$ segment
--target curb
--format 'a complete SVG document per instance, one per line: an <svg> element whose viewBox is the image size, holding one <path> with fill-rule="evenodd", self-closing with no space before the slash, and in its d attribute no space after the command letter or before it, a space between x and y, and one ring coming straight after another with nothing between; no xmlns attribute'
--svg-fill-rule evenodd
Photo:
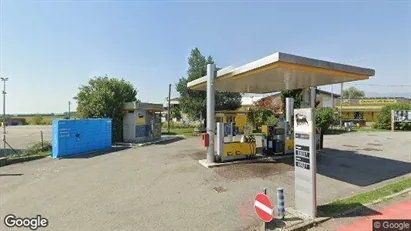
<svg viewBox="0 0 411 231"><path fill-rule="evenodd" d="M147 146L158 143L165 142L172 140L178 139L179 138L183 138L185 139L186 137L181 135L178 135L174 136L169 136L167 140L163 140L159 139L157 140L151 141L144 143L136 143L122 142L118 142L112 145L116 145L128 147L142 147Z"/></svg>
<svg viewBox="0 0 411 231"><path fill-rule="evenodd" d="M278 230L295 231L303 231L325 222L335 217L342 216L352 213L358 210L364 206L368 206L376 204L385 200L393 198L411 192L411 188L408 188L401 191L381 198L369 203L363 204L363 206L359 206L345 211L337 214L333 214L332 216L328 217L322 217L316 218L313 220L306 222L302 224L298 224L294 226L289 227L289 228L280 229Z"/></svg>
<svg viewBox="0 0 411 231"><path fill-rule="evenodd" d="M281 156L277 156L269 157L260 156L248 159L238 160L223 162L216 162L211 164L207 163L206 159L202 159L198 161L199 164L206 168L211 168L222 167L232 165L248 163L264 163L266 162L280 160L295 157L292 155L285 155Z"/></svg>
<svg viewBox="0 0 411 231"><path fill-rule="evenodd" d="M372 202L365 204L364 205L364 206L368 206L371 205L376 204L385 200L393 198L397 196L398 196L411 192L411 188L406 188L408 189L405 189L401 191L384 197L376 200Z"/></svg>
<svg viewBox="0 0 411 231"><path fill-rule="evenodd" d="M177 136L167 137L169 138L165 140L161 140L161 139L145 143L138 144L139 147L147 146L159 143L166 142L174 140L181 138L185 139L185 137L184 136L176 135Z"/></svg>
<svg viewBox="0 0 411 231"><path fill-rule="evenodd" d="M408 188L396 193L394 193L392 194L376 200L369 203L363 204L362 206L358 206L340 213L333 214L330 218L342 216L355 212L360 209L364 206L368 206L367 207L381 202L385 200L389 199L411 192L411 188Z"/></svg>
<svg viewBox="0 0 411 231"><path fill-rule="evenodd" d="M295 225L285 229L283 230L290 231L303 231L313 227L317 225L325 222L331 219L331 217L318 217L320 218L315 218L314 220L300 224Z"/></svg>

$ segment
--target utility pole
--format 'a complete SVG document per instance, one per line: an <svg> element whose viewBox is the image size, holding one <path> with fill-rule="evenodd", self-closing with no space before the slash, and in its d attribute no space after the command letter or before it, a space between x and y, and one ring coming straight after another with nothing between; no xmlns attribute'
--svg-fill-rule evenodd
<svg viewBox="0 0 411 231"><path fill-rule="evenodd" d="M70 113L71 115L70 109L71 103L72 102L68 101L68 119L70 119Z"/></svg>
<svg viewBox="0 0 411 231"><path fill-rule="evenodd" d="M167 109L168 115L167 117L168 121L168 134L170 134L170 121L171 117L170 119L171 115L171 101L170 103L171 99L171 84L169 84L168 102L168 111Z"/></svg>
<svg viewBox="0 0 411 231"><path fill-rule="evenodd" d="M70 120L70 113L71 115L70 110L71 102L69 100L69 113L68 117Z"/></svg>
<svg viewBox="0 0 411 231"><path fill-rule="evenodd" d="M8 78L0 77L1 81L3 81L3 115L3 155L6 156L6 105L5 107L6 99L6 81L8 81Z"/></svg>
<svg viewBox="0 0 411 231"><path fill-rule="evenodd" d="M340 124L341 128L343 126L342 119L342 108L343 92L343 83L341 83L341 87L340 98L340 114L339 112L340 118Z"/></svg>

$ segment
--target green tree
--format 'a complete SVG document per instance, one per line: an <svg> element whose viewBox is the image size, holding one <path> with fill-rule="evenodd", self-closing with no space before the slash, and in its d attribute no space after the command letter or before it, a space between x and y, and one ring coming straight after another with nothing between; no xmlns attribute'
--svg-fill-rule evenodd
<svg viewBox="0 0 411 231"><path fill-rule="evenodd" d="M321 129L324 132L326 132L333 123L335 120L335 111L333 108L329 108L328 107L324 108L320 108L316 109L315 117L316 123L316 127Z"/></svg>
<svg viewBox="0 0 411 231"><path fill-rule="evenodd" d="M282 110L285 118L286 114L286 109L285 111L286 103L286 98L293 98L294 100L294 107L295 109L300 108L301 104L301 103L303 100L303 89L294 89L296 90L291 90L281 91L280 95L282 103Z"/></svg>
<svg viewBox="0 0 411 231"><path fill-rule="evenodd" d="M276 126L278 124L279 120L276 116L272 115L270 116L268 116L266 120L266 124L270 126Z"/></svg>
<svg viewBox="0 0 411 231"><path fill-rule="evenodd" d="M77 117L84 118L112 118L112 138L113 142L122 141L123 104L126 102L136 101L137 91L131 83L122 79L110 78L107 76L102 77L96 77L89 80L88 84L80 87L77 96L73 98L77 101Z"/></svg>
<svg viewBox="0 0 411 231"><path fill-rule="evenodd" d="M174 104L176 105L171 105L170 108L170 112L171 118L177 118L175 119L180 120L182 117L181 112L181 108L179 104Z"/></svg>
<svg viewBox="0 0 411 231"><path fill-rule="evenodd" d="M301 104L303 100L303 89L293 89L295 90L291 90L281 91L280 96L281 96L282 104L284 115L285 117L285 110L286 102L286 98L290 98L289 97L294 99L294 108L296 109L301 107ZM320 101L318 100L316 100L315 107L316 107L319 105ZM316 90L316 94L318 94L318 87Z"/></svg>
<svg viewBox="0 0 411 231"><path fill-rule="evenodd" d="M187 77L181 77L176 85L176 89L180 95L180 103L182 111L187 114L190 118L195 119L199 119L200 117L206 120L206 110L207 106L206 93L205 91L194 91L187 88L187 83L202 77L207 74L207 64L213 64L214 61L210 55L207 59L203 56L198 48L193 48L191 54L188 60L189 67L187 71ZM224 92L216 92L215 97L215 110L234 110L241 107L241 98L242 98L240 93Z"/></svg>
<svg viewBox="0 0 411 231"><path fill-rule="evenodd" d="M342 97L346 99L363 98L365 95L364 91L358 89L358 88L352 86L342 92Z"/></svg>
<svg viewBox="0 0 411 231"><path fill-rule="evenodd" d="M263 108L251 108L247 114L247 121L249 121L257 131L258 130L262 127L261 126L267 123L269 117L274 116L273 113L275 113L271 110ZM271 119L270 122L272 121Z"/></svg>
<svg viewBox="0 0 411 231"><path fill-rule="evenodd" d="M301 103L303 100L303 89L296 89L292 90L289 90L281 91L280 95L283 103L283 111L285 108L285 104L286 98L290 98L289 97L294 99L294 108L300 108L301 104Z"/></svg>
<svg viewBox="0 0 411 231"><path fill-rule="evenodd" d="M316 127L321 129L320 132L320 139L321 143L320 144L320 148L323 148L324 135L328 130L330 126L334 123L335 119L336 112L335 109L326 107L327 108L320 108L316 109L315 116Z"/></svg>
<svg viewBox="0 0 411 231"><path fill-rule="evenodd" d="M396 103L398 104L387 105L381 108L376 120L375 127L381 129L391 129L391 111L394 110L411 110L411 104L403 103ZM395 125L395 129L398 130L411 130L411 123L403 122L396 122Z"/></svg>

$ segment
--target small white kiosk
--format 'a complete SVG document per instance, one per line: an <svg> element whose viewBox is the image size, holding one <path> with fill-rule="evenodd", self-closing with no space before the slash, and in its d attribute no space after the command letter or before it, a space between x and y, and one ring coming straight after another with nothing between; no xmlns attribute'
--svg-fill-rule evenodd
<svg viewBox="0 0 411 231"><path fill-rule="evenodd" d="M126 102L123 107L124 114L123 119L123 142L146 142L162 138L161 137L161 113L163 110L163 105L161 104L144 103L138 102Z"/></svg>

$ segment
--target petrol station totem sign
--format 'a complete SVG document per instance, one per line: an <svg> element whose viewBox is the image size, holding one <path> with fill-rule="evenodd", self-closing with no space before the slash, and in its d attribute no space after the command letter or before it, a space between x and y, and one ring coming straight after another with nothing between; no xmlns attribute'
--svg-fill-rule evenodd
<svg viewBox="0 0 411 231"><path fill-rule="evenodd" d="M294 148L295 170L295 205L296 209L308 216L314 218L316 215L317 200L316 199L316 151L315 122L314 109L310 108L306 108L302 109L294 109Z"/></svg>

